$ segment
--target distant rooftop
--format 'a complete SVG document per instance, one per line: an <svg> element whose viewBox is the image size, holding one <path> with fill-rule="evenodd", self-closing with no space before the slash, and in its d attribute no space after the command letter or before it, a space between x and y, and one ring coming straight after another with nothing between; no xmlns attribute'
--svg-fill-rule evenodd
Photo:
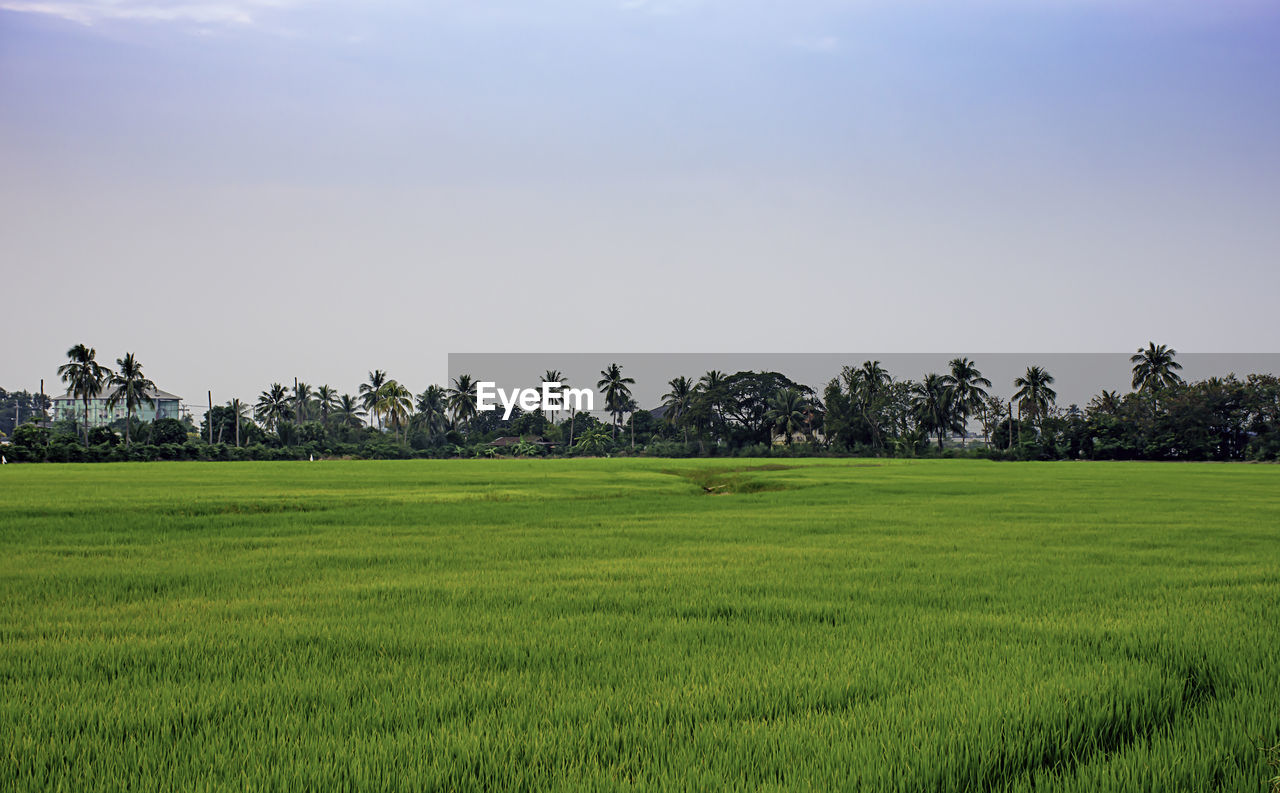
<svg viewBox="0 0 1280 793"><path fill-rule="evenodd" d="M157 389L145 389L144 394L154 400L175 400L180 401L182 397ZM52 401L81 401L69 391L61 396L52 397ZM96 399L106 399L114 390L107 387Z"/></svg>

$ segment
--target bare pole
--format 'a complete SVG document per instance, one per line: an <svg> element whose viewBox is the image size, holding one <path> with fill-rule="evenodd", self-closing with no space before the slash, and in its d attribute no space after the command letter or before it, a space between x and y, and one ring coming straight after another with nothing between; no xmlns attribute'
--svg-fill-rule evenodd
<svg viewBox="0 0 1280 793"><path fill-rule="evenodd" d="M1010 452L1013 452L1014 436L1014 403L1011 397L1009 404L1010 430Z"/></svg>

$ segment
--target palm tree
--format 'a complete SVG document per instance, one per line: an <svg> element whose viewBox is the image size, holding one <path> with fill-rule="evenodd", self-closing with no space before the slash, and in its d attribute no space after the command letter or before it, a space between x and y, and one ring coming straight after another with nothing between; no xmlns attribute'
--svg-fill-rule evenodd
<svg viewBox="0 0 1280 793"><path fill-rule="evenodd" d="M134 412L143 403L154 406L154 400L147 392L157 389L154 383L142 374L142 366L132 353L126 353L124 357L116 360L119 371L110 375L109 384L114 388L106 403L114 408L122 399L126 406L126 446L131 446L131 425Z"/></svg>
<svg viewBox="0 0 1280 793"><path fill-rule="evenodd" d="M453 414L453 419L455 426L467 423L477 415L477 402L476 383L469 374L462 374L453 380L453 385L448 390L448 405Z"/></svg>
<svg viewBox="0 0 1280 793"><path fill-rule="evenodd" d="M878 449L883 447L883 443L880 410L883 395L892 381L892 377L878 360L867 360L859 369L846 371L845 378L850 397L856 402L863 420L870 432L873 447Z"/></svg>
<svg viewBox="0 0 1280 793"><path fill-rule="evenodd" d="M268 390L262 391L255 407L255 413L258 419L270 430L274 431L281 420L286 419L290 411L290 398L284 386L278 383L273 383Z"/></svg>
<svg viewBox="0 0 1280 793"><path fill-rule="evenodd" d="M1025 374L1015 379L1013 384L1019 388L1013 396L1018 403L1019 411L1029 413L1038 430L1043 419L1056 399L1056 392L1050 387L1054 382L1054 378L1049 372L1038 366L1027 367Z"/></svg>
<svg viewBox="0 0 1280 793"><path fill-rule="evenodd" d="M359 393L364 408L372 418L374 406L377 400L377 392L387 380L386 371L376 369L368 374L367 382L359 386Z"/></svg>
<svg viewBox="0 0 1280 793"><path fill-rule="evenodd" d="M553 383L563 387L563 374L558 370L547 370L543 373L542 380L543 383Z"/></svg>
<svg viewBox="0 0 1280 793"><path fill-rule="evenodd" d="M878 395L883 388L892 382L892 378L888 371L884 368L878 360L864 362L858 371L859 379L867 393L873 396Z"/></svg>
<svg viewBox="0 0 1280 793"><path fill-rule="evenodd" d="M800 392L791 388L778 390L769 400L766 418L771 426L778 429L784 436L786 445L791 446L794 433L802 431L806 425L808 404Z"/></svg>
<svg viewBox="0 0 1280 793"><path fill-rule="evenodd" d="M576 405L569 407L570 417L570 428L568 442L566 448L572 448L574 445L574 435L576 419ZM569 384L568 380L562 376L560 381L563 388L568 388Z"/></svg>
<svg viewBox="0 0 1280 793"><path fill-rule="evenodd" d="M1114 390L1109 391L1104 389L1096 396L1091 401L1089 407L1096 412L1100 412L1109 415L1116 415L1119 411L1122 401L1120 395Z"/></svg>
<svg viewBox="0 0 1280 793"><path fill-rule="evenodd" d="M1158 345L1150 341L1147 348L1139 348L1136 354L1129 359L1133 365L1132 388L1141 391L1149 391L1154 395L1166 388L1184 383L1183 379L1175 372L1183 367L1174 360L1177 351L1162 344Z"/></svg>
<svg viewBox="0 0 1280 793"><path fill-rule="evenodd" d="M243 403L236 397L228 403L228 407L231 412L235 425L235 446L240 447L241 422L247 417L248 406Z"/></svg>
<svg viewBox="0 0 1280 793"><path fill-rule="evenodd" d="M364 425L363 418L366 414L359 399L349 394L342 394L338 399L334 411L334 415L338 419L340 426L357 428Z"/></svg>
<svg viewBox="0 0 1280 793"><path fill-rule="evenodd" d="M942 375L931 373L926 375L923 382L915 384L912 388L912 397L917 419L921 427L930 434L936 434L939 450L943 449L945 436L950 433L959 431L961 427L955 394Z"/></svg>
<svg viewBox="0 0 1280 793"><path fill-rule="evenodd" d="M295 381L293 397L295 405L295 422L300 423L306 418L310 418L308 409L312 395L312 390L308 383Z"/></svg>
<svg viewBox="0 0 1280 793"><path fill-rule="evenodd" d="M680 376L669 381L668 385L670 389L662 398L667 409L665 417L673 426L678 426L682 428L685 442L688 443L688 427L684 423L683 419L693 397L695 385L686 377Z"/></svg>
<svg viewBox="0 0 1280 793"><path fill-rule="evenodd" d="M635 414L639 409L639 404L634 398L628 397L625 401L622 407L630 416L629 424L631 437L631 441L630 445L633 452L635 448Z"/></svg>
<svg viewBox="0 0 1280 793"><path fill-rule="evenodd" d="M405 428L405 439L407 442L407 423L413 409L413 396L409 389L394 380L387 380L378 391L375 410L378 416L393 428L393 433L400 428Z"/></svg>
<svg viewBox="0 0 1280 793"><path fill-rule="evenodd" d="M942 378L952 391L956 411L960 420L962 436L962 447L966 446L967 434L967 419L971 413L981 410L988 396L987 392L983 387L991 387L992 383L976 367L974 362L964 356L950 361L951 372Z"/></svg>
<svg viewBox="0 0 1280 793"><path fill-rule="evenodd" d="M708 423L711 436L716 436L716 431L721 423L721 402L722 396L720 388L728 378L723 372L714 368L699 378L695 391L703 396L704 402L708 415L705 419Z"/></svg>
<svg viewBox="0 0 1280 793"><path fill-rule="evenodd" d="M698 386L704 391L711 391L720 386L725 381L726 376L722 371L712 369L708 371L699 379Z"/></svg>
<svg viewBox="0 0 1280 793"><path fill-rule="evenodd" d="M706 372L698 381L697 388L706 398L712 432L714 437L715 428L720 424L719 418L721 405L720 401L722 397L719 390L727 378L724 372L712 369Z"/></svg>
<svg viewBox="0 0 1280 793"><path fill-rule="evenodd" d="M316 400L319 410L322 424L327 426L329 421L330 415L337 406L338 402L338 395L335 389L326 384L319 386L316 392Z"/></svg>
<svg viewBox="0 0 1280 793"><path fill-rule="evenodd" d="M57 371L63 382L67 383L70 393L74 396L82 399L84 408L84 442L87 448L89 444L89 399L99 396L110 373L108 369L97 363L95 359L96 350L81 344L77 344L66 352L69 362L60 366Z"/></svg>
<svg viewBox="0 0 1280 793"><path fill-rule="evenodd" d="M616 363L611 363L608 367L600 372L601 377L596 386L604 391L606 409L614 418L614 429L613 436L616 440L622 416L631 397L629 386L635 383L634 378L622 377L622 367Z"/></svg>
<svg viewBox="0 0 1280 793"><path fill-rule="evenodd" d="M430 385L422 394L418 395L416 406L418 415L425 426L427 434L434 437L444 429L448 423L447 410L448 406L447 395L444 389L437 385Z"/></svg>

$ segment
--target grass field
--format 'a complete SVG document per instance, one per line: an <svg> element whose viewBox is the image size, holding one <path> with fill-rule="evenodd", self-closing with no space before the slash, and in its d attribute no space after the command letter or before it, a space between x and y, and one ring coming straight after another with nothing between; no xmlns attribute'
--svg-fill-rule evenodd
<svg viewBox="0 0 1280 793"><path fill-rule="evenodd" d="M0 786L2 790L853 789L896 791L1264 791L1271 775L1259 746L1280 743L1280 466L809 460L784 468L757 461L594 460L6 466L0 472Z"/></svg>

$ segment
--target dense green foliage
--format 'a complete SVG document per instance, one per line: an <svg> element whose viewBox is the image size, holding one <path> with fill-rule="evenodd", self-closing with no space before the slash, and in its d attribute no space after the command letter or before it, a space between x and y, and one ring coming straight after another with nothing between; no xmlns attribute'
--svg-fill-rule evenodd
<svg viewBox="0 0 1280 793"><path fill-rule="evenodd" d="M1132 393L1102 392L1083 408L1058 406L1054 375L1034 364L1012 381L1013 395L1007 403L987 392L992 385L972 359L954 358L946 374L928 373L919 381L897 380L875 360L844 368L820 393L775 371L708 372L695 382L684 375L671 379L661 407L643 410L632 396L633 381L616 362L601 371L596 386L611 424L571 411L502 414L478 409L477 379L462 373L447 387L432 385L418 395L380 369L371 372L356 396L296 381L292 389L275 382L260 394L252 410L238 399L211 408L199 427L169 419L146 424L131 418L143 389L153 386L132 353L118 360L119 373L93 365L94 350L80 344L68 351L69 363L60 368L75 393L89 395L107 387L114 402L131 402L130 416L111 425L124 442L87 431L75 421L61 421L40 444L29 434L6 449L14 461L279 460L343 457L363 459L623 454L670 457L761 456L965 456L1013 460L1106 459L1265 461L1280 459L1280 378L1270 374L1230 375L1187 384L1180 375L1175 350L1151 343L1132 357ZM545 371L544 382L562 382L559 371ZM85 439L78 449L70 439L78 433Z"/></svg>
<svg viewBox="0 0 1280 793"><path fill-rule="evenodd" d="M18 427L24 422L39 414L45 415L53 403L47 395L43 396L38 392L32 393L28 391L10 391L0 388L0 436L12 436Z"/></svg>
<svg viewBox="0 0 1280 793"><path fill-rule="evenodd" d="M1280 468L1134 463L993 464L979 461L549 461L6 466L0 527L0 790L78 790L770 789L1158 791L1265 790L1267 748L1280 743L1280 542Z"/></svg>

